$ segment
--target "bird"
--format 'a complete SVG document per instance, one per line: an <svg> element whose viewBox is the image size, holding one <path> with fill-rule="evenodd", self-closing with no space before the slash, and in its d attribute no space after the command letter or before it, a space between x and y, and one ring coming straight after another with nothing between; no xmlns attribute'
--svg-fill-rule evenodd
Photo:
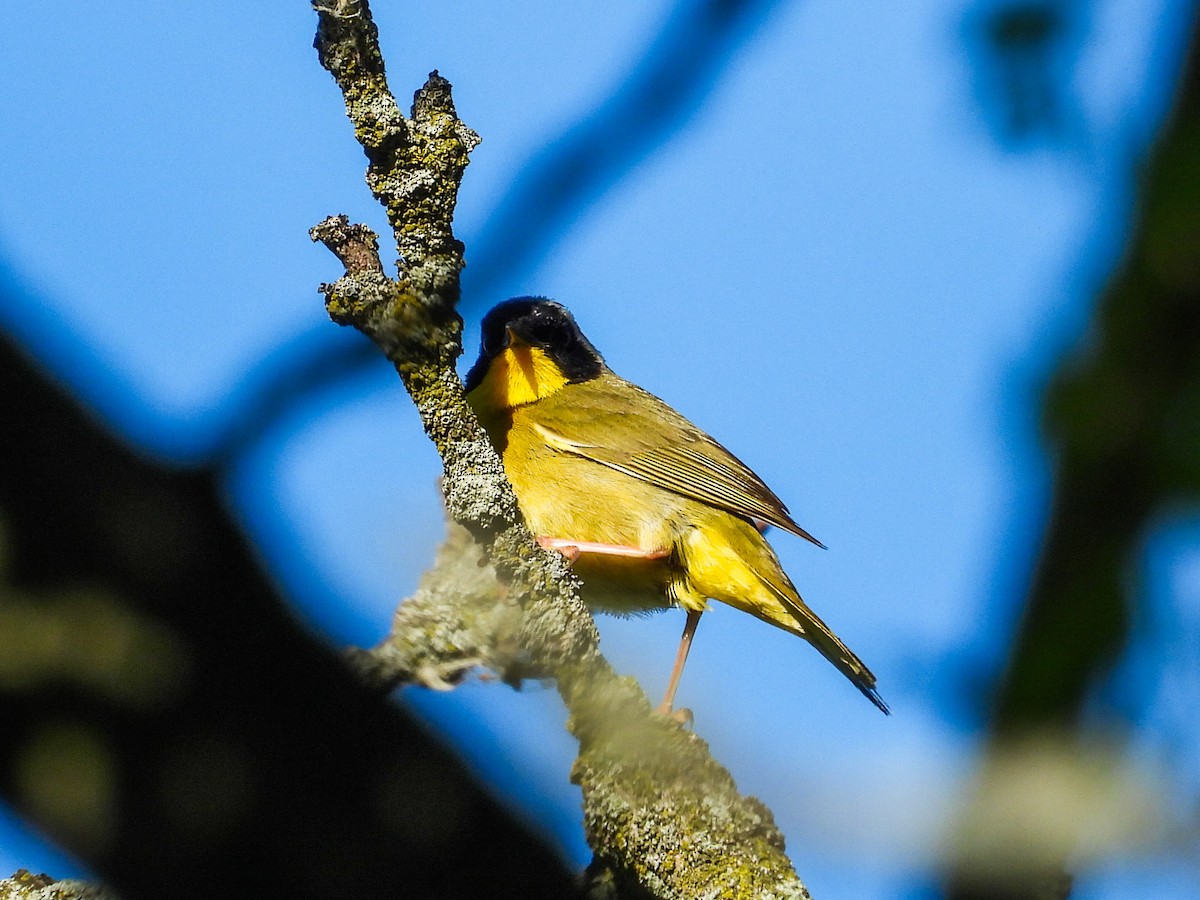
<svg viewBox="0 0 1200 900"><path fill-rule="evenodd" d="M794 521L786 506L748 466L658 397L612 372L565 306L544 297L514 297L495 306L482 319L480 352L465 381L467 400L502 461L527 526L542 546L564 553L583 583L583 600L592 609L626 616L677 607L687 611L684 631L659 713L671 714L678 685L701 616L710 600L721 602L808 641L884 714L891 714L869 669L802 599L763 533L771 525L825 548Z"/></svg>

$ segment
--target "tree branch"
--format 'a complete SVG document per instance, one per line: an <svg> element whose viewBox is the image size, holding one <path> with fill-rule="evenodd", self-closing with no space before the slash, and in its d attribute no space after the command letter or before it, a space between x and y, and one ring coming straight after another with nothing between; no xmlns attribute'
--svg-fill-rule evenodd
<svg viewBox="0 0 1200 900"><path fill-rule="evenodd" d="M101 887L74 880L58 881L44 874L34 874L24 869L20 869L10 877L0 881L0 900L118 900L116 895Z"/></svg>
<svg viewBox="0 0 1200 900"><path fill-rule="evenodd" d="M445 591L428 589L399 613L392 637L372 659L377 677L387 678L388 647L412 679L429 682L431 672L448 682L472 657L486 660L511 681L518 677L513 662L553 676L581 748L571 777L583 790L585 831L596 856L592 871L622 896L797 898L809 896L783 852L783 839L765 806L738 793L729 773L712 760L704 743L669 720L651 714L649 702L633 680L619 678L600 654L595 624L579 599L578 586L562 556L542 550L527 532L498 458L467 405L453 364L460 352L461 321L455 312L463 251L450 230L455 196L469 152L478 139L455 115L449 84L434 73L415 98L411 120L399 117L386 83L376 32L366 2L343 0L331 8L315 4L320 20L316 44L321 61L339 83L349 115L369 161L367 182L387 212L402 257L394 282L362 251L372 241L367 230L338 216L312 230L347 266L346 276L322 288L331 317L368 335L396 367L444 463L443 489L449 516L473 536L509 598L482 598L462 584ZM419 622L439 621L435 634L467 633L466 654L452 641L436 638L417 650L429 633ZM490 619L483 609L501 607Z"/></svg>

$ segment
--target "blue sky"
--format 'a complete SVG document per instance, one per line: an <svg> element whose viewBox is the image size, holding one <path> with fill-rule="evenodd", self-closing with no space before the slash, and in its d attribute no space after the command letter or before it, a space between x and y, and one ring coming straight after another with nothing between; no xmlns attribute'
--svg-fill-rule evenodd
<svg viewBox="0 0 1200 900"><path fill-rule="evenodd" d="M798 869L815 896L921 897L946 816L971 769L978 730L976 693L1000 661L1044 516L1049 473L1036 433L1038 386L1079 333L1126 233L1132 170L1162 114L1182 50L1182 0L1115 0L1093 3L1069 86L1080 127L1072 140L1017 149L997 143L980 104L978 63L964 37L971 7L959 2L782 2L754 32L680 132L579 214L539 265L479 295L471 291L471 244L526 161L617 87L668 14L662 2L377 4L392 88L403 102L434 67L453 82L460 116L482 135L461 194L457 231L467 244L468 364L483 311L509 294L542 293L566 303L616 371L661 395L752 465L830 551L779 534L773 542L804 597L873 668L896 715L885 720L803 643L725 608L705 616L679 695L720 761L775 811ZM314 22L306 4L159 3L62 4L54 23L28 4L7 12L17 42L0 62L8 170L0 200L0 259L46 306L31 318L0 307L0 318L122 435L168 460L195 461L265 357L287 340L329 329L315 285L338 275L334 259L306 238L311 224L340 211L385 231L335 88L310 49ZM301 614L337 644L376 642L440 540L436 479L440 467L395 376L384 367L316 393L235 463L229 495ZM575 789L566 779L574 749L554 690L473 683L451 694L406 693L403 700L439 726L576 861L585 859ZM1166 522L1147 553L1148 622L1112 693L1138 724L1137 759L1181 788L1168 815L1200 799L1200 739L1187 702L1200 686L1200 659L1180 640L1159 673L1146 675L1154 636L1195 633L1200 621L1200 559L1194 521ZM601 621L604 652L657 696L669 670L683 615ZM1161 898L1192 896L1196 874L1180 860L1133 852L1083 876L1079 897L1113 897L1149 876ZM0 865L65 873L68 864L0 827ZM324 473L331 458L363 461L355 483L330 484Z"/></svg>

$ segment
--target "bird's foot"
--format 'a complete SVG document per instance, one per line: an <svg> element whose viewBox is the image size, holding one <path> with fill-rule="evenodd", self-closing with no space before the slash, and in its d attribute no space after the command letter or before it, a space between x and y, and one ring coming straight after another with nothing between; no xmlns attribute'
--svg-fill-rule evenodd
<svg viewBox="0 0 1200 900"><path fill-rule="evenodd" d="M557 551L566 558L568 562L573 563L580 557L581 551L577 543L561 539L557 539L543 536L539 536L537 539L538 544L545 549Z"/></svg>
<svg viewBox="0 0 1200 900"><path fill-rule="evenodd" d="M656 707L655 714L668 719L683 728L689 728L693 726L694 722L694 716L692 710L682 707L674 709L664 703Z"/></svg>

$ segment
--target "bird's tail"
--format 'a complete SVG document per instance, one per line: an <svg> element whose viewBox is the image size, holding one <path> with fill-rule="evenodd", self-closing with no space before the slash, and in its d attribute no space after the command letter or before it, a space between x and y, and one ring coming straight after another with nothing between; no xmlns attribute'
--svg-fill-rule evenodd
<svg viewBox="0 0 1200 900"><path fill-rule="evenodd" d="M886 715L890 715L890 709L876 689L876 677L855 653L848 648L842 641L807 605L799 596L789 581L786 586L773 584L769 579L764 581L781 601L795 621L787 623L774 622L804 638L853 683L855 687Z"/></svg>
<svg viewBox="0 0 1200 900"><path fill-rule="evenodd" d="M807 640L885 714L891 713L876 689L876 678L866 666L803 601L783 570L773 550L749 522L742 524L727 517L715 527L692 529L683 546L686 556L689 587L693 595L717 599Z"/></svg>

